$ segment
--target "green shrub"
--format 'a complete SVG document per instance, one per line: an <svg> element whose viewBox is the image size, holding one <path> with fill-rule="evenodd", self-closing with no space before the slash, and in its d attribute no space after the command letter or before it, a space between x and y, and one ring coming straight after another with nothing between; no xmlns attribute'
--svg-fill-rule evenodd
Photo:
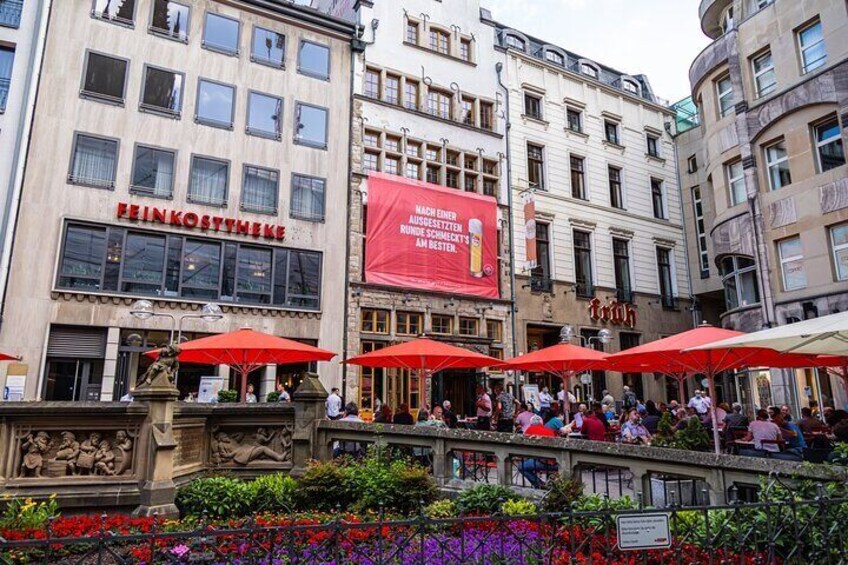
<svg viewBox="0 0 848 565"><path fill-rule="evenodd" d="M407 514L417 511L420 503L427 504L437 497L437 485L426 469L403 460L391 459L389 451L378 445L369 449L368 456L343 468L353 499L352 509L356 512L378 511L381 507L387 510Z"/></svg>
<svg viewBox="0 0 848 565"><path fill-rule="evenodd" d="M618 510L630 510L638 508L636 503L630 496L625 496L618 498L609 498L597 493L580 496L573 506L574 512L593 512L602 511L607 509Z"/></svg>
<svg viewBox="0 0 848 565"><path fill-rule="evenodd" d="M675 432L673 416L670 411L665 411L662 415L657 426L657 432L652 439L651 445L657 447L672 447L673 445Z"/></svg>
<svg viewBox="0 0 848 565"><path fill-rule="evenodd" d="M241 517L245 516L252 511L253 502L252 498L253 492L249 485L241 480L224 477L197 478L178 490L176 501L177 506L183 516L197 516L205 514L212 519Z"/></svg>
<svg viewBox="0 0 848 565"><path fill-rule="evenodd" d="M457 514L457 510L456 503L450 499L440 499L442 500L437 500L429 504L425 509L425 515L434 519L443 519L455 517Z"/></svg>
<svg viewBox="0 0 848 565"><path fill-rule="evenodd" d="M400 512L409 513L416 511L420 503L429 504L437 498L438 494L437 484L427 469L419 466L401 466L397 474L397 492L395 498L394 508Z"/></svg>
<svg viewBox="0 0 848 565"><path fill-rule="evenodd" d="M309 511L330 512L338 509L347 510L353 498L351 490L345 473L341 467L333 462L311 462L298 482L298 487L295 491L294 501L297 509Z"/></svg>
<svg viewBox="0 0 848 565"><path fill-rule="evenodd" d="M484 515L497 513L505 502L511 500L520 500L522 497L512 490L505 486L499 485L481 484L470 489L462 490L456 500L456 505L458 510L464 514L480 514Z"/></svg>
<svg viewBox="0 0 848 565"><path fill-rule="evenodd" d="M280 397L280 393L276 391L269 392L266 398L266 401L270 403L278 402Z"/></svg>
<svg viewBox="0 0 848 565"><path fill-rule="evenodd" d="M686 425L675 434L674 438L673 447L680 449L695 451L706 451L710 449L712 442L710 436L699 419L693 417L688 420Z"/></svg>
<svg viewBox="0 0 848 565"><path fill-rule="evenodd" d="M542 509L546 512L567 512L576 501L583 495L584 485L581 481L566 474L561 474L547 483L547 491L542 501Z"/></svg>
<svg viewBox="0 0 848 565"><path fill-rule="evenodd" d="M253 509L259 511L286 513L292 512L294 508L294 497L298 484L294 478L282 473L277 473L260 476L249 484L252 493Z"/></svg>
<svg viewBox="0 0 848 565"><path fill-rule="evenodd" d="M3 513L0 517L0 528L14 530L42 529L46 527L48 520L59 516L58 505L55 494L43 501L36 502L29 498L18 498L8 499Z"/></svg>
<svg viewBox="0 0 848 565"><path fill-rule="evenodd" d="M218 393L218 403L235 403L238 398L238 392L232 388L227 390L220 390Z"/></svg>
<svg viewBox="0 0 848 565"><path fill-rule="evenodd" d="M538 511L536 504L529 500L525 499L521 499L517 500L508 500L504 502L501 508L502 513L508 516L528 516L535 515Z"/></svg>

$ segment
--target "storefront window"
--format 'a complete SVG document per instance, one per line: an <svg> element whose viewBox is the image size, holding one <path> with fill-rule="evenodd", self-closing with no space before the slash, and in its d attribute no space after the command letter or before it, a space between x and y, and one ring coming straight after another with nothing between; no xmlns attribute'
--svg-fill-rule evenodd
<svg viewBox="0 0 848 565"><path fill-rule="evenodd" d="M220 280L220 245L207 243L195 240L186 240L182 271L183 275L182 281L183 295L189 297L201 299L216 299Z"/></svg>
<svg viewBox="0 0 848 565"><path fill-rule="evenodd" d="M163 282L165 253L165 237L133 233L129 233L125 243L122 263L123 267L121 291L129 293L152 294L160 294Z"/></svg>
<svg viewBox="0 0 848 565"><path fill-rule="evenodd" d="M69 226L66 232L59 282L59 286L70 289L101 290L101 279L103 271L103 261L106 250L106 230Z"/></svg>
<svg viewBox="0 0 848 565"><path fill-rule="evenodd" d="M237 288L240 301L246 301L250 303L267 304L271 303L271 294L272 286L271 279L272 267L271 250L242 246L239 251L238 266Z"/></svg>
<svg viewBox="0 0 848 565"><path fill-rule="evenodd" d="M756 265L753 259L736 256L722 258L721 267L725 294L726 306L728 310L758 304L760 300L756 269Z"/></svg>

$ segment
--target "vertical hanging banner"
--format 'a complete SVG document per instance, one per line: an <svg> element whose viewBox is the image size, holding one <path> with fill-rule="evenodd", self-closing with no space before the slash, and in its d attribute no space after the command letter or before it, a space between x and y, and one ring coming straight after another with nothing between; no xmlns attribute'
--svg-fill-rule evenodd
<svg viewBox="0 0 848 565"><path fill-rule="evenodd" d="M522 193L522 198L524 206L525 232L525 263L524 270L528 271L538 266L536 238L535 202L533 192L527 191Z"/></svg>
<svg viewBox="0 0 848 565"><path fill-rule="evenodd" d="M371 173L368 180L365 267L366 282L409 288L499 298L497 204L494 198L379 173Z"/></svg>

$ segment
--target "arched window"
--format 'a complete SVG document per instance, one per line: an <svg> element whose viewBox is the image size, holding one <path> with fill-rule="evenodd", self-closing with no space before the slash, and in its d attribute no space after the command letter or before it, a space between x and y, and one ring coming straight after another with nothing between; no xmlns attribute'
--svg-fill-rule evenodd
<svg viewBox="0 0 848 565"><path fill-rule="evenodd" d="M640 95L640 88L638 84L631 80L626 79L622 81L623 89L628 92L636 95Z"/></svg>
<svg viewBox="0 0 848 565"><path fill-rule="evenodd" d="M564 58L562 54L556 51L551 50L547 50L545 54L546 60L555 64L562 66L564 66L565 62Z"/></svg>
<svg viewBox="0 0 848 565"><path fill-rule="evenodd" d="M760 302L756 264L753 259L741 256L726 256L721 261L721 272L725 295L726 306L728 310L754 305Z"/></svg>
<svg viewBox="0 0 848 565"><path fill-rule="evenodd" d="M595 65L588 63L583 62L580 66L581 73L589 76L593 78L598 79L599 74L599 70Z"/></svg>
<svg viewBox="0 0 848 565"><path fill-rule="evenodd" d="M526 51L526 42L522 38L511 34L506 35L506 43L507 47L511 47L517 49L521 51Z"/></svg>

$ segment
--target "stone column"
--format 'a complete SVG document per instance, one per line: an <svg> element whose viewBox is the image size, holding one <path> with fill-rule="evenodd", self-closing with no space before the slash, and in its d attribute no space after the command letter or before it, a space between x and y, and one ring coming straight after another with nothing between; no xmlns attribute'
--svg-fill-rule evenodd
<svg viewBox="0 0 848 565"><path fill-rule="evenodd" d="M176 444L173 431L173 410L179 395L178 390L170 385L155 386L155 384L133 391L134 401L146 403L148 407L148 414L139 436L139 444L143 442L139 470L140 504L133 513L134 516L178 516L178 511L175 503L176 489L173 479L173 463Z"/></svg>
<svg viewBox="0 0 848 565"><path fill-rule="evenodd" d="M120 337L120 327L109 327L107 331L107 338L103 374L100 397L100 401L116 401L120 399L113 398L117 367L118 352Z"/></svg>
<svg viewBox="0 0 848 565"><path fill-rule="evenodd" d="M258 400L262 402L266 401L268 394L275 391L276 383L276 365L269 365L261 369L261 376L258 394Z"/></svg>
<svg viewBox="0 0 848 565"><path fill-rule="evenodd" d="M433 477L440 486L444 486L449 482L452 477L452 468L449 468L449 462L446 450L446 441L442 438L438 438L433 447Z"/></svg>
<svg viewBox="0 0 848 565"><path fill-rule="evenodd" d="M293 395L293 402L295 409L295 421L292 439L293 465L292 474L296 477L303 473L309 460L323 452L323 446L317 446L317 424L325 417L325 402L328 396L316 373L305 373L301 383Z"/></svg>

